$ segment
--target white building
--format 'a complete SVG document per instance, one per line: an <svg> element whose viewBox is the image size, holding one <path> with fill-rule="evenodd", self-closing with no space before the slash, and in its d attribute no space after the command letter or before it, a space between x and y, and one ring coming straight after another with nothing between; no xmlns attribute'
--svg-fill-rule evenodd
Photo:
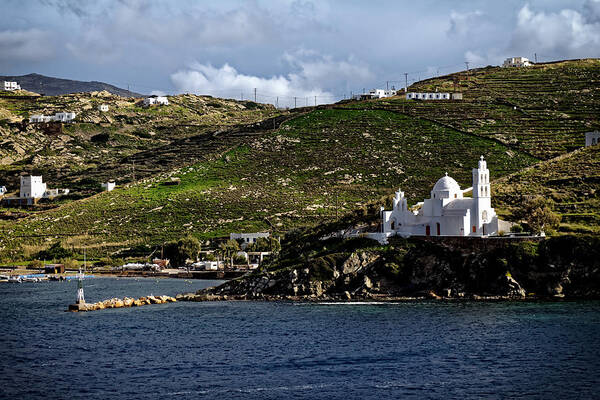
<svg viewBox="0 0 600 400"><path fill-rule="evenodd" d="M151 96L144 99L143 103L145 106L158 105L168 105L169 103L168 98L165 96Z"/></svg>
<svg viewBox="0 0 600 400"><path fill-rule="evenodd" d="M218 270L220 265L222 265L222 261L198 261L200 262L196 262L191 265L193 269L204 270L210 270L215 271L213 270Z"/></svg>
<svg viewBox="0 0 600 400"><path fill-rule="evenodd" d="M116 185L116 183L114 182L107 182L101 184L101 188L105 191L111 191L115 189Z"/></svg>
<svg viewBox="0 0 600 400"><path fill-rule="evenodd" d="M394 96L398 93L397 92L393 86L392 89L385 90L383 89L372 89L367 93L353 95L353 99L359 100L370 99L376 99L390 97Z"/></svg>
<svg viewBox="0 0 600 400"><path fill-rule="evenodd" d="M256 233L230 233L230 240L241 240L241 246L240 244L241 249L245 249L247 247L251 244L256 243L258 238L266 238L270 237L270 232L258 232Z"/></svg>
<svg viewBox="0 0 600 400"><path fill-rule="evenodd" d="M405 237L412 236L475 236L479 237L498 234L499 219L491 205L491 195L489 179L489 172L485 161L482 156L477 169L473 169L473 198L463 198L463 192L457 182L447 175L438 180L431 192L431 197L425 200L418 211L412 211L408 209L406 199L402 191L398 191L394 200L393 211L382 211L383 233L386 237L397 235Z"/></svg>
<svg viewBox="0 0 600 400"><path fill-rule="evenodd" d="M69 122L73 121L77 114L73 112L64 112L62 113L57 113L53 116L46 116L42 114L37 114L30 116L29 121L31 123L45 123L53 121L65 122Z"/></svg>
<svg viewBox="0 0 600 400"><path fill-rule="evenodd" d="M3 88L6 91L22 90L21 89L20 85L16 82L8 81L4 81Z"/></svg>
<svg viewBox="0 0 600 400"><path fill-rule="evenodd" d="M54 117L53 118L54 121L66 122L70 122L71 121L76 117L76 113L72 112L63 112L61 113L56 113Z"/></svg>
<svg viewBox="0 0 600 400"><path fill-rule="evenodd" d="M46 192L46 185L43 181L42 176L21 176L20 181L20 198L42 198Z"/></svg>
<svg viewBox="0 0 600 400"><path fill-rule="evenodd" d="M462 100L462 93L433 92L428 92L424 93L418 92L410 92L406 94L406 100Z"/></svg>
<svg viewBox="0 0 600 400"><path fill-rule="evenodd" d="M109 106L106 104L101 104L98 106L98 110L101 112L107 112L109 110Z"/></svg>
<svg viewBox="0 0 600 400"><path fill-rule="evenodd" d="M533 64L530 60L524 57L511 57L506 59L503 63L502 67L523 67L532 66Z"/></svg>
<svg viewBox="0 0 600 400"><path fill-rule="evenodd" d="M586 147L595 145L600 144L600 131L595 131L591 132L586 132L585 137L585 145Z"/></svg>
<svg viewBox="0 0 600 400"><path fill-rule="evenodd" d="M4 186L0 186L0 196L3 196L7 191L6 187Z"/></svg>

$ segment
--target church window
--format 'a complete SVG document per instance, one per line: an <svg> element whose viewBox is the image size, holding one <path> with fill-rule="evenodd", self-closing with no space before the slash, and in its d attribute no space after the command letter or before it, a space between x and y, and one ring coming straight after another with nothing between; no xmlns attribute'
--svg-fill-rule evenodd
<svg viewBox="0 0 600 400"><path fill-rule="evenodd" d="M395 229L395 221L391 221L391 227L390 225L392 231L393 230Z"/></svg>

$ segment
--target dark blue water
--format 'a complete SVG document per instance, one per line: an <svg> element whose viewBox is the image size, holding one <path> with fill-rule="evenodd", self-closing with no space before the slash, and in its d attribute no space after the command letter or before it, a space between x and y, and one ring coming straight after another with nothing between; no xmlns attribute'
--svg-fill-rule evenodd
<svg viewBox="0 0 600 400"><path fill-rule="evenodd" d="M115 309L84 313L67 313L62 310L75 298L76 282L0 284L0 398L163 399L205 398L210 399L281 399L496 398L600 398L600 302L528 303L459 303L419 302L379 305L342 305L246 302L176 303L127 309ZM196 290L211 283L200 281L101 278L85 282L87 302L113 297L167 294Z"/></svg>

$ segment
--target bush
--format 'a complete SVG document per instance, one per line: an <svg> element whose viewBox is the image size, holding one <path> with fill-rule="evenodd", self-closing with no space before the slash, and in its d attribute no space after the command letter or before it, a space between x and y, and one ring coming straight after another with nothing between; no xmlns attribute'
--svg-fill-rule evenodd
<svg viewBox="0 0 600 400"><path fill-rule="evenodd" d="M235 255L233 258L233 264L238 265L244 264L244 265L248 263L248 260L242 255Z"/></svg>
<svg viewBox="0 0 600 400"><path fill-rule="evenodd" d="M63 248L60 242L57 242L52 245L46 250L41 251L35 255L34 259L41 260L39 259L48 260L56 260L65 258L69 258L73 256L73 252L67 249Z"/></svg>
<svg viewBox="0 0 600 400"><path fill-rule="evenodd" d="M35 259L37 260L33 260L30 265L30 268L35 269L40 269L44 266L43 265L42 261Z"/></svg>
<svg viewBox="0 0 600 400"><path fill-rule="evenodd" d="M510 232L515 233L519 233L523 232L523 227L521 225L517 224L513 225L512 225L510 229Z"/></svg>
<svg viewBox="0 0 600 400"><path fill-rule="evenodd" d="M107 133L101 133L96 135L95 135L90 138L91 142L96 143L107 143L110 138L110 135Z"/></svg>
<svg viewBox="0 0 600 400"><path fill-rule="evenodd" d="M188 259L196 261L201 248L200 242L194 236L188 236L177 241L172 241L165 244L164 249L164 254L165 258L168 258L173 266L184 266Z"/></svg>

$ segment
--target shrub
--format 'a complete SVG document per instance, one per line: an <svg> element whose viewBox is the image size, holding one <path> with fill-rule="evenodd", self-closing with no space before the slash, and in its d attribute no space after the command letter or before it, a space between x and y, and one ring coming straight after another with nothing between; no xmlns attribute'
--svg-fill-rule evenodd
<svg viewBox="0 0 600 400"><path fill-rule="evenodd" d="M90 138L91 142L96 143L107 143L110 138L110 135L107 133L101 133L96 135L95 135Z"/></svg>
<svg viewBox="0 0 600 400"><path fill-rule="evenodd" d="M517 224L513 225L512 225L510 229L510 232L515 233L519 233L523 232L523 227L521 225Z"/></svg>
<svg viewBox="0 0 600 400"><path fill-rule="evenodd" d="M164 249L164 256L169 259L172 265L177 266L184 266L188 259L196 261L201 248L200 242L194 236L187 236L176 241L172 241L165 244Z"/></svg>
<svg viewBox="0 0 600 400"><path fill-rule="evenodd" d="M69 258L73 256L73 252L67 249L63 248L60 242L57 242L52 245L46 250L41 251L35 255L35 259L54 260L66 258Z"/></svg>

